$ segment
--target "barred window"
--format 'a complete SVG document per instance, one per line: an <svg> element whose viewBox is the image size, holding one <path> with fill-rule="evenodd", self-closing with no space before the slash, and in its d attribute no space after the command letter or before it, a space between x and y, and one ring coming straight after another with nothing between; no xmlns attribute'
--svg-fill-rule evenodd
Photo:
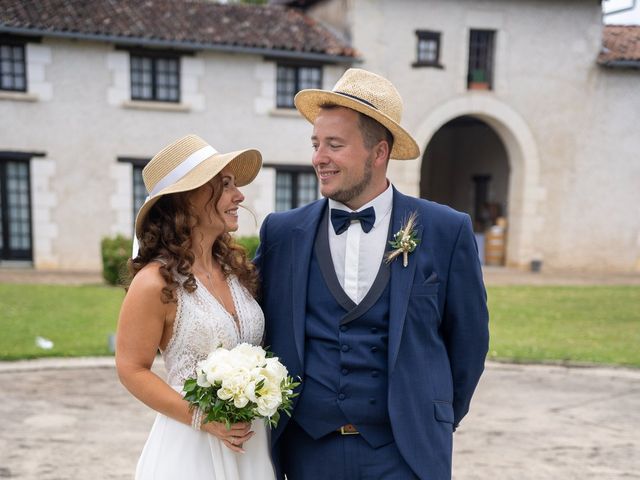
<svg viewBox="0 0 640 480"><path fill-rule="evenodd" d="M131 96L133 100L141 100L171 102L180 102L180 61L179 57L168 57L164 56L131 54L130 60L131 82Z"/></svg>
<svg viewBox="0 0 640 480"><path fill-rule="evenodd" d="M468 88L474 88L493 89L494 52L495 40L495 31L487 30L471 30L470 34L468 76Z"/></svg>
<svg viewBox="0 0 640 480"><path fill-rule="evenodd" d="M322 68L318 66L307 66L285 65L280 64L277 66L276 99L276 106L279 108L294 108L294 97L300 90L314 88L322 88Z"/></svg>

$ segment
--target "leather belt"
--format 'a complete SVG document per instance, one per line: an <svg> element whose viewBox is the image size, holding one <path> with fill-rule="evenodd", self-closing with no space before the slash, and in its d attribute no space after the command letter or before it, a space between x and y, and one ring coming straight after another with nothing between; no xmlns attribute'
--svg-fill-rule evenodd
<svg viewBox="0 0 640 480"><path fill-rule="evenodd" d="M360 433L357 429L353 424L346 424L337 429L337 432L341 434L342 435L357 435Z"/></svg>

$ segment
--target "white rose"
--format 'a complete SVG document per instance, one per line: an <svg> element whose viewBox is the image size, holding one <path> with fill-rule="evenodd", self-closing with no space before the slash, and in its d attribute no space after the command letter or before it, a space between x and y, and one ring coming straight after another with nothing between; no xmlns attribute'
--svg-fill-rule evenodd
<svg viewBox="0 0 640 480"><path fill-rule="evenodd" d="M206 377L207 382L214 384L221 381L232 372L232 365L230 361L231 356L229 351L223 348L219 348L210 354L207 359L199 363L199 368Z"/></svg>
<svg viewBox="0 0 640 480"><path fill-rule="evenodd" d="M241 343L231 350L232 353L238 365L241 365L248 369L251 369L257 366L261 366L264 364L266 357L266 352L261 347L252 345L247 343Z"/></svg>
<svg viewBox="0 0 640 480"><path fill-rule="evenodd" d="M288 372L285 366L281 363L279 361L277 357L273 357L266 360L266 364L261 373L269 378L273 381L279 386L284 379L288 376Z"/></svg>
<svg viewBox="0 0 640 480"><path fill-rule="evenodd" d="M266 417L270 417L275 414L275 413L282 402L282 397L279 388L276 389L270 388L266 393L258 398L255 403L257 404L256 410L261 416Z"/></svg>
<svg viewBox="0 0 640 480"><path fill-rule="evenodd" d="M223 378L221 386L217 393L218 397L223 400L227 400L232 399L235 407L240 408L246 406L250 399L245 394L245 389L251 380L248 374L242 371L237 371L226 377Z"/></svg>

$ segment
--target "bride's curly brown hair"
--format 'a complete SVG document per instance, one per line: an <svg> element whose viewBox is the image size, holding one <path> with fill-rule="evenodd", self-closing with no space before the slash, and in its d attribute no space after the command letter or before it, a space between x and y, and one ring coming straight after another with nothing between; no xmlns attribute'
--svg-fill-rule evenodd
<svg viewBox="0 0 640 480"><path fill-rule="evenodd" d="M193 229L199 223L189 199L192 191L166 195L155 203L144 220L142 238L139 239L139 251L137 257L128 260L128 268L130 280L143 268L152 261L161 261L159 272L167 284L162 289L162 302L167 303L177 303L176 289L181 285L190 293L197 289L195 278L191 270L195 259L192 249L192 237ZM212 247L212 255L221 266L225 276L235 274L243 286L255 297L258 289L258 275L255 267L247 257L245 249L237 243L229 233L223 233L217 238ZM220 176L216 176L210 183L212 187L210 205L216 205L222 194L223 186ZM184 278L181 284L180 276Z"/></svg>

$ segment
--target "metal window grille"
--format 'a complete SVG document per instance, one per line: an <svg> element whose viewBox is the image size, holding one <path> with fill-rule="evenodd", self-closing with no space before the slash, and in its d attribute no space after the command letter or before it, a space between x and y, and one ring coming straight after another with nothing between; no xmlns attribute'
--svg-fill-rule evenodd
<svg viewBox="0 0 640 480"><path fill-rule="evenodd" d="M488 30L470 30L469 56L468 77L468 84L475 83L486 83L491 89L493 86L493 80L495 32Z"/></svg>
<svg viewBox="0 0 640 480"><path fill-rule="evenodd" d="M130 58L131 86L131 95L133 100L141 100L171 102L179 102L180 98L180 67L179 58L173 58L169 57L134 55L132 54Z"/></svg>
<svg viewBox="0 0 640 480"><path fill-rule="evenodd" d="M322 67L310 66L278 65L277 68L276 94L276 104L277 108L294 108L294 97L301 89L318 88L322 88Z"/></svg>
<svg viewBox="0 0 640 480"><path fill-rule="evenodd" d="M2 260L32 260L31 203L30 198L30 167L28 162L22 161L1 161L0 166L0 251Z"/></svg>
<svg viewBox="0 0 640 480"><path fill-rule="evenodd" d="M0 43L0 90L19 91L26 91L27 84L26 79L26 62L25 49L24 45L20 45Z"/></svg>
<svg viewBox="0 0 640 480"><path fill-rule="evenodd" d="M276 211L283 211L302 206L314 201L318 198L318 188L317 179L315 172L283 170L277 170L276 175Z"/></svg>

